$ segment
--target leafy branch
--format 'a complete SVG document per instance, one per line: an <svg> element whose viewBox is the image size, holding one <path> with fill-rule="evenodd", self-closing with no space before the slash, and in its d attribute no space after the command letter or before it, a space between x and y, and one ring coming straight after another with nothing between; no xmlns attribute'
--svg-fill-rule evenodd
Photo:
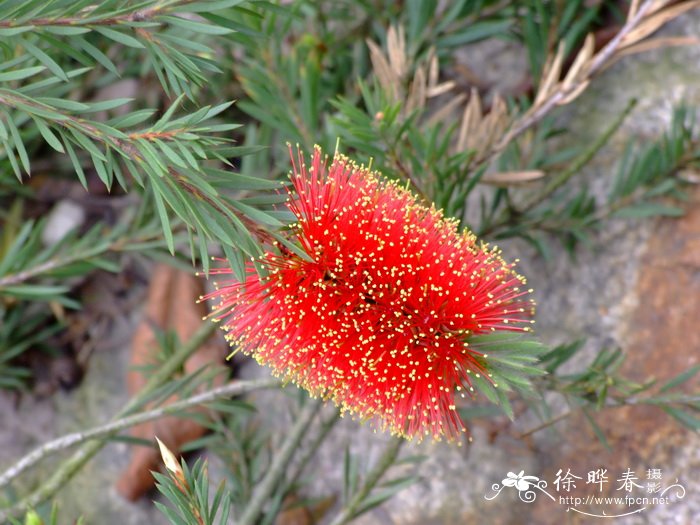
<svg viewBox="0 0 700 525"><path fill-rule="evenodd" d="M585 187L571 188L565 185L579 167L590 159L590 152L604 144L598 139L531 198L523 204L502 210L498 218L486 222L481 234L501 238L521 235L543 254L547 253L544 243L538 236L541 231L561 237L567 248L571 250L577 241L587 241L586 231L609 218L638 218L654 216L678 216L683 214L683 208L670 204L669 199L683 199L688 182L682 176L683 171L698 164L698 148L697 127L694 114L687 107L674 108L669 127L662 135L651 143L639 146L634 138L629 141L610 183L607 198L600 202L596 202ZM601 137L609 137L629 109L629 107Z"/></svg>
<svg viewBox="0 0 700 525"><path fill-rule="evenodd" d="M0 488L6 485L26 470L53 453L64 450L89 440L108 438L124 429L171 414L179 414L191 407L202 405L216 400L233 396L239 396L257 390L279 386L279 381L271 380L236 381L225 385L214 388L164 406L127 416L87 430L72 433L47 442L23 457L0 476Z"/></svg>
<svg viewBox="0 0 700 525"><path fill-rule="evenodd" d="M191 470L183 458L179 464L172 452L158 439L158 443L167 471L167 476L157 472L152 473L156 480L156 487L175 508L169 507L159 502L155 502L156 507L166 516L171 523L181 525L213 525L217 523L223 525L227 524L232 504L227 500L224 482L220 484L214 497L210 502L209 495L209 482L207 464L201 458L196 461Z"/></svg>
<svg viewBox="0 0 700 525"><path fill-rule="evenodd" d="M26 2L22 5L16 6L16 11L7 13L12 19L0 21L0 28L7 28L12 30L3 32L3 36L10 36L45 26L68 26L78 28L85 26L91 28L92 26L125 24L128 28L128 23L150 21L157 17L180 11L189 12L197 12L201 10L210 9L215 4L194 0L173 0L142 8L140 5L130 5L126 2L121 2L122 6L117 2L106 2L100 5L90 5L84 6L79 2L75 3L67 8L60 9L50 4L35 2ZM242 2L240 0L230 0L226 2L217 2L220 8L231 7ZM80 34L79 30L71 31L61 30L57 34Z"/></svg>
<svg viewBox="0 0 700 525"><path fill-rule="evenodd" d="M294 454L300 443L305 436L309 426L318 413L322 405L322 400L316 399L307 403L291 428L272 461L265 475L255 488L250 500L238 520L238 525L252 525L257 523L268 499L272 495L281 479L285 476L285 472Z"/></svg>
<svg viewBox="0 0 700 525"><path fill-rule="evenodd" d="M0 104L31 116L48 144L61 153L67 152L80 181L87 187L86 177L76 150L86 150L101 181L110 189L116 179L123 188L130 186L124 176L124 170L133 177L139 185L151 191L163 228L168 249L174 253L174 240L167 206L187 225L190 236L193 230L208 238L230 247L240 248L249 257L259 254L258 246L251 236L251 231L265 239L269 238L256 223L278 227L284 224L272 215L226 196L222 192L229 189L279 188L279 183L251 178L207 164L210 160L227 163L226 156L245 153L245 149L228 146L230 141L217 135L238 128L236 124L218 123L212 120L229 107L230 103L204 107L189 115L174 118L174 113L182 100L182 95L156 122L145 128L130 130L153 113L141 110L103 123L76 116L75 112L96 112L123 104L126 101L109 101L105 103L78 103L30 97L24 93L31 89L31 85L17 90L0 89ZM0 120L0 137L17 177L22 178L17 156L25 171L30 172L29 157L13 119L5 110L4 126ZM207 244L199 241L198 245L202 261L208 261ZM243 265L241 255L229 248L233 261L237 261L240 269Z"/></svg>
<svg viewBox="0 0 700 525"><path fill-rule="evenodd" d="M389 494L384 494L374 495L376 499L371 498L372 492L379 483L389 468L395 464L403 444L404 440L400 438L393 438L385 446L381 455L373 467L367 474L362 484L341 509L331 522L331 525L342 525L350 521L370 508L380 503L392 495L395 491L389 489Z"/></svg>
<svg viewBox="0 0 700 525"><path fill-rule="evenodd" d="M472 229L487 233L502 227L503 217L511 217L508 223L524 221L518 232L525 233L526 213L550 197L576 175L610 137L631 107L590 148L573 154L576 158L554 178L546 180L555 163L542 155L549 136L539 131L551 125L546 122L553 110L576 99L599 73L624 56L656 47L690 44L694 39L648 38L670 20L697 6L698 2L649 1L632 3L625 22L610 40L597 51L595 37L590 33L579 50L572 54L573 45L584 26L570 23L575 6L560 15L572 29L567 33L558 33L561 42L543 63L532 102L522 111L514 104L508 105L496 94L489 108L485 108L477 89L473 88L460 119L452 118L466 97L449 82L439 83L429 54L415 58L402 30L389 28L384 52L374 43L369 43L375 82L361 83L359 87L365 110L359 110L353 98L342 97L333 104L340 112L335 118L339 131L351 146L374 156L378 164L391 174L408 180L430 200L442 207L448 215L465 218L467 198L477 185L487 184L497 188L492 199L481 197L481 224ZM539 179L544 179L546 185L516 209L509 189ZM518 143L524 134L531 152L537 150L536 159L529 159ZM435 93L452 95L445 102L428 104L428 99ZM513 157L521 165L493 172L508 159Z"/></svg>
<svg viewBox="0 0 700 525"><path fill-rule="evenodd" d="M57 60L52 57L53 50L59 50L88 68L97 63L116 76L120 69L89 35L95 33L105 40L135 51L145 51L148 64L152 67L166 93L185 94L190 98L194 96L191 85L200 86L205 85L208 74L221 72L216 63L216 49L194 38L187 38L187 33L209 37L230 36L237 31L251 31L237 20L243 13L238 6L242 0L179 0L150 3L134 3L121 0L112 0L95 5L87 2L58 3L27 0L7 10L6 18L0 22L0 35L11 43L19 46L60 80L67 81L69 77Z"/></svg>
<svg viewBox="0 0 700 525"><path fill-rule="evenodd" d="M83 465L102 449L107 441L103 439L86 442L69 458L61 463L47 479L33 492L9 508L0 509L0 520L6 520L8 516L16 516L21 514L24 509L35 507L55 495L57 491L81 469ZM205 322L192 337L165 361L150 377L148 381L137 395L130 399L122 409L114 416L113 421L123 418L131 414L159 389L170 380L174 373L178 371L187 358L195 352L214 332L216 325L210 322Z"/></svg>
<svg viewBox="0 0 700 525"><path fill-rule="evenodd" d="M30 294L31 286L26 283L44 277L60 277L64 278L83 275L87 268L100 268L113 271L119 270L110 259L109 254L137 250L141 250L145 253L166 247L159 224L147 216L143 207L131 218L127 218L115 227L109 229L103 224L99 223L81 235L76 231L70 232L58 242L48 247L42 246L42 235L45 229L46 221L27 221L14 232L9 232L7 248L0 255L0 295L21 296L26 297Z"/></svg>
<svg viewBox="0 0 700 525"><path fill-rule="evenodd" d="M641 46L641 41L666 23L686 11L700 5L696 0L683 2L663 10L667 5L676 3L670 0L647 0L642 3L636 0L631 5L624 24L610 41L596 53L594 36L589 34L562 80L562 75L566 46L561 42L555 55L548 57L533 104L527 111L515 120L504 135L487 150L482 151L475 162L485 162L503 151L518 137L541 120L556 107L568 104L582 94L595 76L623 56L649 48L650 46ZM676 43L689 43L690 40Z"/></svg>
<svg viewBox="0 0 700 525"><path fill-rule="evenodd" d="M21 303L13 308L0 308L2 315L2 321L0 325L0 388L21 390L31 378L31 373L28 368L15 363L16 358L20 356L29 348L46 346L46 340L63 328L58 323L50 324L50 314L30 303Z"/></svg>
<svg viewBox="0 0 700 525"><path fill-rule="evenodd" d="M522 434L521 438L549 427L579 412L583 412L598 437L606 444L605 436L592 417L589 411L641 405L658 407L675 419L682 425L694 431L700 430L700 395L696 393L687 393L676 390L700 373L700 365L696 365L672 378L659 386L654 378L641 383L629 379L619 372L626 355L619 349L600 351L584 371L564 374L558 370L581 350L584 341L580 340L575 342L558 346L542 357L542 365L547 374L538 380L540 390L558 392L565 396L571 408L547 420ZM544 412L548 414L549 410L542 397Z"/></svg>

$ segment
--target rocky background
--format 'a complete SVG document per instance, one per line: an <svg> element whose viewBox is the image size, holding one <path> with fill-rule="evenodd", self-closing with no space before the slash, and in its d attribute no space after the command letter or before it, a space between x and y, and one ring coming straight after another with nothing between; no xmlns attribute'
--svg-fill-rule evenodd
<svg viewBox="0 0 700 525"><path fill-rule="evenodd" d="M611 447L606 450L582 417L567 417L550 429L519 438L537 425L537 420L523 418L510 427L477 423L472 428L474 443L468 447L428 443L405 445L403 453L426 455L419 469L420 482L356 521L362 525L422 525L598 523L597 519L567 511L567 506L540 493L532 504L518 500L515 488L507 488L490 502L484 497L511 472L536 476L548 482L548 491L557 496L553 483L559 469L578 475L579 495L592 493L585 485L587 472L599 468L608 469L608 492L613 495L623 472L630 468L644 485L648 469L660 469L663 488L677 482L685 488L685 497L613 521L621 525L700 523L700 437L685 430L658 409L640 406L605 411L595 416ZM624 372L638 381L652 376L663 381L700 362L700 207L700 190L692 192L685 217L679 219L610 221L596 234L593 248L579 247L574 260L557 247L550 262L539 258L526 246L515 242L502 246L509 258L521 258L520 272L528 277L538 304L537 335L549 345L586 338L585 349L573 367L582 365L601 349L620 346L627 354ZM604 195L625 142L631 138L641 143L656 137L668 126L672 107L682 102L700 108L700 46L662 50L624 59L597 79L586 93L561 115L561 121L578 141L587 142L598 135L634 96L640 102L615 137L580 176L598 195ZM100 423L127 400L126 379L131 335L139 319L144 287L137 282L130 292L122 317L113 319L108 335L90 358L88 373L78 389L42 398L0 396L0 466L8 464L47 439ZM166 524L147 498L132 505L115 493L114 482L128 461L125 444L111 444L60 492L61 514L66 521L83 514L86 524ZM344 420L320 451L309 483L309 493L328 496L328 487L340 487L343 451L347 445L369 463L377 457L386 438L350 420ZM496 82L512 83L519 73L513 50L499 44L484 48L484 61L478 56L465 57L471 67L484 67ZM700 35L700 14L684 16L663 30L668 35ZM284 429L289 420L282 405L261 406L268 423ZM263 373L254 363L242 372L248 376ZM112 296L105 290L96 294L97 301L110 301ZM686 385L694 392L700 391L698 381ZM35 480L45 476L47 471L34 471ZM560 400L552 399L554 406L566 411ZM611 514L615 507L600 508Z"/></svg>

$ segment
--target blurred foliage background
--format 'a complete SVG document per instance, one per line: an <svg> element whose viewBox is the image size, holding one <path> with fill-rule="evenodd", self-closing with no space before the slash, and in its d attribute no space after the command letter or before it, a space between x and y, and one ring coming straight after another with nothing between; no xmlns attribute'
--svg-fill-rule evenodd
<svg viewBox="0 0 700 525"><path fill-rule="evenodd" d="M655 31L697 5L696 1L544 0L371 1L109 0L97 3L85 0L1 0L0 9L0 389L22 393L43 385L40 370L59 368L52 385L69 388L79 381L96 341L105 335L107 313L90 309L89 296L95 277L157 262L209 272L211 256L223 257L240 278L247 259L261 254L275 240L296 251L283 234L291 216L283 205L289 165L287 143L340 151L407 185L489 242L517 237L533 245L542 257L550 257L552 243L561 243L572 256L607 219L681 215L688 181L685 170L697 165L699 152L693 108L676 107L669 128L643 146L630 144L619 163L608 196L596 196L575 178L615 132L631 108L610 117L609 129L590 144L572 144L557 118L558 110L580 95L602 70L627 55L661 47L696 43L690 38L655 38ZM164 511L172 523L223 523L234 513L238 523L271 523L294 491L315 446L327 436L337 418L329 415L310 436L293 429L275 456L269 444L280 438L256 430L252 407L223 394L211 406L218 416L198 421L212 433L182 447L186 450L206 446L226 460L230 483L212 499L207 495L207 469L202 465L172 467L157 480L171 506ZM616 373L623 356L617 349L604 349L586 371L564 375L558 371L581 347L577 342L546 351L534 392L564 392L573 409L592 411L634 400L661 406L688 428L700 428L697 399L672 392L698 371L694 368L663 386L631 382ZM212 380L211 374L172 375L212 330L208 327L191 334L190 344L167 332L159 335L162 357L156 377L114 420L156 407L177 391L183 399ZM391 497L414 478L382 479L389 466L401 460L394 442L370 472L359 473L350 454L345 459L345 485L335 523L343 523ZM460 59L484 42L505 41L524 62L522 78L505 92L483 80ZM7 494L4 512L19 518L23 508L50 500L81 463L73 457L30 494ZM319 408L300 395L300 421L310 421ZM291 455L303 436L307 447L294 473L289 471ZM98 435L84 460L124 426ZM492 414L485 405L463 407L466 418ZM523 402L548 417L543 395ZM30 514L26 523L53 522L46 515ZM509 396L485 393L507 408Z"/></svg>

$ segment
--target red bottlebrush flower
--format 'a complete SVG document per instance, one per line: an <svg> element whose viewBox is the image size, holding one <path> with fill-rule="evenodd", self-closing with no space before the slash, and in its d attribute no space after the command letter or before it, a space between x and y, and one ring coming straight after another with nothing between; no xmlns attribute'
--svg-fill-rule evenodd
<svg viewBox="0 0 700 525"><path fill-rule="evenodd" d="M445 218L440 211L423 205L407 190L336 154L329 168L318 147L308 168L300 152L293 168L289 208L297 219L289 239L299 245L305 258L280 247L280 254L269 251L260 260L268 274L260 278L250 264L245 283L225 282L211 296L221 299L216 311L231 344L314 394L334 400L342 409L365 418L379 418L381 426L406 437L431 435L436 439L457 437L465 428L455 408L454 391L471 385L469 374L485 374L483 356L470 347L467 336L499 330L527 331L532 304L520 287L525 281L500 256L498 251L477 243L475 236L467 231L459 232L457 221ZM227 268L212 273L229 274Z"/></svg>

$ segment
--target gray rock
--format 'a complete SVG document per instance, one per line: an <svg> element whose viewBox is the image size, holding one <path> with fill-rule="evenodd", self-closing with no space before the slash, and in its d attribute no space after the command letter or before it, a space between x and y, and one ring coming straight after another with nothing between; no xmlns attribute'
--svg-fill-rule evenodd
<svg viewBox="0 0 700 525"><path fill-rule="evenodd" d="M42 232L42 241L45 246L51 246L59 242L69 233L79 227L84 223L86 215L85 210L79 205L69 200L61 200L54 206L49 214L44 230Z"/></svg>

